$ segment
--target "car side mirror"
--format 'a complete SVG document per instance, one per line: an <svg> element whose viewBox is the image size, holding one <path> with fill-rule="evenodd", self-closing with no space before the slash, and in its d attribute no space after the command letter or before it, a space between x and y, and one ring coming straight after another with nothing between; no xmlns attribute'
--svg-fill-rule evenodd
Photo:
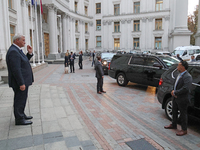
<svg viewBox="0 0 200 150"><path fill-rule="evenodd" d="M164 67L158 63L154 63L153 66L154 67L159 67L161 69Z"/></svg>

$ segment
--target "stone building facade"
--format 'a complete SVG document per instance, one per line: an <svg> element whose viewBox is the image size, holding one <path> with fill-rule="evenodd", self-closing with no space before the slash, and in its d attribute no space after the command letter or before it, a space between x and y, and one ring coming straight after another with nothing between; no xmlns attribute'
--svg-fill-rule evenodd
<svg viewBox="0 0 200 150"><path fill-rule="evenodd" d="M67 50L75 52L83 51L83 52L96 50L97 51L114 50L123 49L127 51L136 49L142 51L151 50L149 51L164 50L171 51L176 47L189 45L190 41L190 33L187 28L187 18L188 0L42 0L43 12L42 19L40 19L40 0L37 0L37 9L31 4L31 0L3 0L0 4L0 38L1 42L0 47L0 68L5 67L5 56L8 49L12 42L12 37L17 33L21 33L25 35L26 39L26 44L29 44L33 46L36 61L42 62L44 58L55 59L62 57Z"/></svg>

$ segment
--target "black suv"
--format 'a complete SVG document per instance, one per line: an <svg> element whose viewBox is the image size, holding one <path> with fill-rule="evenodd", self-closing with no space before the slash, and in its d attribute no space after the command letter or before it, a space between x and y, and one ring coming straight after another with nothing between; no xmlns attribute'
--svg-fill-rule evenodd
<svg viewBox="0 0 200 150"><path fill-rule="evenodd" d="M130 82L132 82L140 84L158 87L159 81L162 74L167 70L174 64L178 64L180 62L176 58L165 55L161 55L157 56L156 55L138 54L119 54L114 56L113 56L112 60L109 66L108 75L113 78L117 80L118 85L122 86L126 86L130 80Z"/></svg>
<svg viewBox="0 0 200 150"><path fill-rule="evenodd" d="M172 107L171 92L173 89L175 78L178 74L177 65L175 65L172 67L167 71L163 73L160 80L157 95L158 100L162 105L162 109L165 109L165 112L169 120L170 119L171 121L172 117ZM190 93L189 97L190 101L190 105L188 108L188 115L192 116L196 118L200 118L200 63L196 62L190 62L187 70L191 75L193 79L193 81L192 85L190 89Z"/></svg>

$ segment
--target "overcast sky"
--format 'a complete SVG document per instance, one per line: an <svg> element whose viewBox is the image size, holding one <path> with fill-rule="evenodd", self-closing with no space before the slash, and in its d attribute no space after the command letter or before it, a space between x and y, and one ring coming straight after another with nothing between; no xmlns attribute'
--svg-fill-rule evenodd
<svg viewBox="0 0 200 150"><path fill-rule="evenodd" d="M193 12L195 9L196 5L200 4L199 3L199 0L188 0L188 15L191 14L193 14Z"/></svg>

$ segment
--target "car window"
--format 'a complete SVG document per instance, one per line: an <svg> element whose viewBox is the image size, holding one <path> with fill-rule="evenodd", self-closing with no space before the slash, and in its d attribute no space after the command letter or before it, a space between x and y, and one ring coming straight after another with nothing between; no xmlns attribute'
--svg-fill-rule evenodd
<svg viewBox="0 0 200 150"><path fill-rule="evenodd" d="M195 52L195 50L188 50L189 54L189 55L193 55Z"/></svg>
<svg viewBox="0 0 200 150"><path fill-rule="evenodd" d="M196 54L199 54L200 53L200 49L196 49Z"/></svg>
<svg viewBox="0 0 200 150"><path fill-rule="evenodd" d="M196 67L192 68L189 72L190 73L192 77L194 82L197 83L199 83L200 81L200 68L197 68Z"/></svg>
<svg viewBox="0 0 200 150"><path fill-rule="evenodd" d="M110 59L116 54L114 53L102 53L101 56L102 59Z"/></svg>
<svg viewBox="0 0 200 150"><path fill-rule="evenodd" d="M180 61L177 59L173 57L170 57L158 56L168 67L170 67L175 64L178 64Z"/></svg>
<svg viewBox="0 0 200 150"><path fill-rule="evenodd" d="M118 65L119 63L119 65L124 64L128 64L128 62L130 58L131 57L123 56L119 56L115 55L112 60L111 63L114 62L114 64Z"/></svg>
<svg viewBox="0 0 200 150"><path fill-rule="evenodd" d="M182 55L184 51L182 50L174 50L173 53L173 55L178 55L176 54Z"/></svg>
<svg viewBox="0 0 200 150"><path fill-rule="evenodd" d="M139 65L144 65L144 58L140 57L132 57L131 62L130 60L130 64Z"/></svg>
<svg viewBox="0 0 200 150"><path fill-rule="evenodd" d="M153 66L155 64L161 64L154 58L148 58L145 64L145 65L149 66Z"/></svg>

